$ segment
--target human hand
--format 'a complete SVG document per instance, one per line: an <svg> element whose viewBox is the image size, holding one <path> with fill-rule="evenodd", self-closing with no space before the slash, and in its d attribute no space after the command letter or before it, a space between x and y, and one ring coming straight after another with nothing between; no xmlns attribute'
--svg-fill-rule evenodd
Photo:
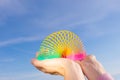
<svg viewBox="0 0 120 80"><path fill-rule="evenodd" d="M39 70L45 73L54 74L58 75L56 74L61 75L63 76L64 74L64 67L62 63L62 59L49 59L51 60L48 59L40 61L36 59L32 59L32 64Z"/></svg>
<svg viewBox="0 0 120 80"><path fill-rule="evenodd" d="M61 58L56 58L54 59L48 59L40 61L36 59L34 59L32 60L32 64L39 70L46 73L52 74L56 74L64 76L64 79L67 80L85 80L84 77L83 73L82 72L81 68L78 63L75 62L69 59Z"/></svg>
<svg viewBox="0 0 120 80"><path fill-rule="evenodd" d="M88 79L89 80L97 80L99 76L103 75L105 72L106 74L106 72L101 64L96 60L95 56L91 55L87 56L86 57L84 60L80 61L78 61L78 62L82 68L83 72L86 76Z"/></svg>

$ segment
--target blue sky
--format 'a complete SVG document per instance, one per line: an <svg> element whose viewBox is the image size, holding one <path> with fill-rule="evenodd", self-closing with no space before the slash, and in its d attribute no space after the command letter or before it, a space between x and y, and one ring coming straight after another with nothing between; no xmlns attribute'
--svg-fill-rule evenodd
<svg viewBox="0 0 120 80"><path fill-rule="evenodd" d="M94 54L101 63L102 63L106 70L114 76L116 80L118 80L118 79L120 75L120 57L120 4L120 0L66 0L0 0L0 80L51 80L55 79L56 80L63 80L63 78L59 76L53 76L40 72L32 66L30 62L33 57L35 57L35 53L39 50L40 44L41 42L46 36L55 31L62 30L64 29L72 31L78 35L82 40L84 44L87 54Z"/></svg>

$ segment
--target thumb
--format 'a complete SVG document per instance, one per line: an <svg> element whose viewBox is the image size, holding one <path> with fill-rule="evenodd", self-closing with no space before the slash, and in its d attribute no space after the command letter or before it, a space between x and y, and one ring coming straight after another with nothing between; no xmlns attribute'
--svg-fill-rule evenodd
<svg viewBox="0 0 120 80"><path fill-rule="evenodd" d="M36 59L32 59L31 62L35 67L44 67L44 66L43 62Z"/></svg>

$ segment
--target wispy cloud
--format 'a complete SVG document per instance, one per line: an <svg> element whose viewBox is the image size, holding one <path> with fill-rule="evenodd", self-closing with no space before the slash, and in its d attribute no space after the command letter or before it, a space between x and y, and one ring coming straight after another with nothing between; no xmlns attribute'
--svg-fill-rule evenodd
<svg viewBox="0 0 120 80"><path fill-rule="evenodd" d="M27 11L26 7L22 4L22 1L18 0L0 0L0 24L3 24L5 21L9 16L12 16L15 15L13 16L18 15L16 16L23 14L25 14Z"/></svg>
<svg viewBox="0 0 120 80"><path fill-rule="evenodd" d="M49 15L49 13L44 15L44 16L48 16L48 17L44 17L46 18L42 20L41 17L31 21L35 24L37 25L35 26L43 26L47 28L55 28L57 27L62 28L69 27L67 28L75 27L82 24L89 24L98 22L105 19L107 15L108 16L111 13L117 11L119 11L120 13L120 7L119 9L120 5L119 6L120 1L118 0L105 0L97 1L93 0L89 2L89 1L82 2L83 1L78 1L78 3L74 2L77 4L75 5L74 6L75 10L72 11L74 12L72 12L68 10L64 11L66 12L62 15L55 17L54 15L58 14L60 13L55 13L56 12L55 11L51 11L51 12L52 14L50 18ZM69 6L71 9L74 8L69 5ZM65 8L63 4L63 6L66 10L66 7ZM88 2L90 3L88 5ZM53 14L52 12L53 12L54 12ZM82 5L83 4L85 5Z"/></svg>
<svg viewBox="0 0 120 80"><path fill-rule="evenodd" d="M103 4L101 3L97 3L96 1L87 5L86 3L84 6L79 6L81 3L73 6L78 6L75 8L77 9L72 12L70 11L69 13L66 11L67 12L62 15L55 17L54 15L58 14L57 13L53 13L50 18L49 15L49 13L43 16L47 16L49 17L46 17L43 19L40 18L42 17L32 20L32 23L37 26L43 26L50 29L51 28L53 29L58 28L56 29L61 28L71 28L71 27L73 28L79 25L85 24L89 24L97 22L105 18L108 12L108 11L107 7L101 8L99 8L103 6ZM91 12L93 11L96 9L97 11L95 12ZM80 7L84 7L85 8L84 10ZM92 11L90 12L88 14L89 9ZM90 7L88 8L86 8L86 5ZM50 11L53 12L55 11ZM84 15L83 13L84 11ZM97 4L99 5L96 5Z"/></svg>
<svg viewBox="0 0 120 80"><path fill-rule="evenodd" d="M49 80L47 79L52 80L53 80L53 78L56 80L59 78L59 80L63 80L63 78L59 76L54 76L54 77L50 75L47 75L47 78L46 75L47 74L44 74L40 72L35 72L37 73L34 72L30 73L32 72L27 73L29 72L25 72L23 73L13 73L9 75L0 75L0 79L3 80L35 80L33 79L37 80L41 80L39 79L44 80ZM7 76L7 77L6 78L6 76Z"/></svg>
<svg viewBox="0 0 120 80"><path fill-rule="evenodd" d="M24 42L28 42L40 40L42 39L42 37L34 36L30 37L21 37L13 39L10 39L5 41L1 41L0 43L0 47L7 46L8 45L20 43Z"/></svg>
<svg viewBox="0 0 120 80"><path fill-rule="evenodd" d="M5 59L0 59L0 62L4 63L3 62L5 63L8 62L12 62L16 60L13 58L3 58Z"/></svg>
<svg viewBox="0 0 120 80"><path fill-rule="evenodd" d="M14 50L17 50L19 52L31 54L29 53L34 54L36 53L32 51L33 50L29 51L22 48L12 47L10 47Z"/></svg>
<svg viewBox="0 0 120 80"><path fill-rule="evenodd" d="M11 75L6 74L8 75L5 74L1 76L0 74L0 79L3 80L22 80L20 79L24 80L22 79L28 79L38 77L40 77L40 73L25 73L27 74L23 73L21 74L19 73L15 73L15 75L9 74ZM13 72L13 74L14 74L14 73ZM7 76L7 77L6 78L6 76Z"/></svg>
<svg viewBox="0 0 120 80"><path fill-rule="evenodd" d="M12 14L16 13L14 14L19 14L24 13L26 9L24 5L23 6L22 1L18 0L17 1L15 0L10 1L12 0L0 0L0 9L2 13L6 13L6 15L8 11L8 14L14 13Z"/></svg>
<svg viewBox="0 0 120 80"><path fill-rule="evenodd" d="M50 21L49 18L44 20L41 20L41 18L37 18L33 20L32 19L32 23L36 25L37 26L43 26L50 29L51 28L60 28L71 27L69 28L74 27L75 27L79 25L85 24L89 24L97 22L103 20L106 16L107 15L106 11L102 10L100 10L100 12L93 14L95 15L92 14L88 16L87 14L83 14L85 15L81 14L83 15L76 13L78 14L74 13L66 13L63 15L58 17L52 18ZM89 17L86 17L87 16Z"/></svg>

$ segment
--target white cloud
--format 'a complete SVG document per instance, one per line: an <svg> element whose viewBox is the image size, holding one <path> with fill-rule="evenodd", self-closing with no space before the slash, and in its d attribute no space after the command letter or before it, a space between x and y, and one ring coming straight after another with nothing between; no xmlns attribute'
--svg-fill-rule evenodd
<svg viewBox="0 0 120 80"><path fill-rule="evenodd" d="M33 36L31 37L21 37L13 39L10 39L5 41L1 41L0 43L0 47L1 47L9 45L14 44L25 42L29 42L39 40L43 39L41 38L43 37Z"/></svg>

